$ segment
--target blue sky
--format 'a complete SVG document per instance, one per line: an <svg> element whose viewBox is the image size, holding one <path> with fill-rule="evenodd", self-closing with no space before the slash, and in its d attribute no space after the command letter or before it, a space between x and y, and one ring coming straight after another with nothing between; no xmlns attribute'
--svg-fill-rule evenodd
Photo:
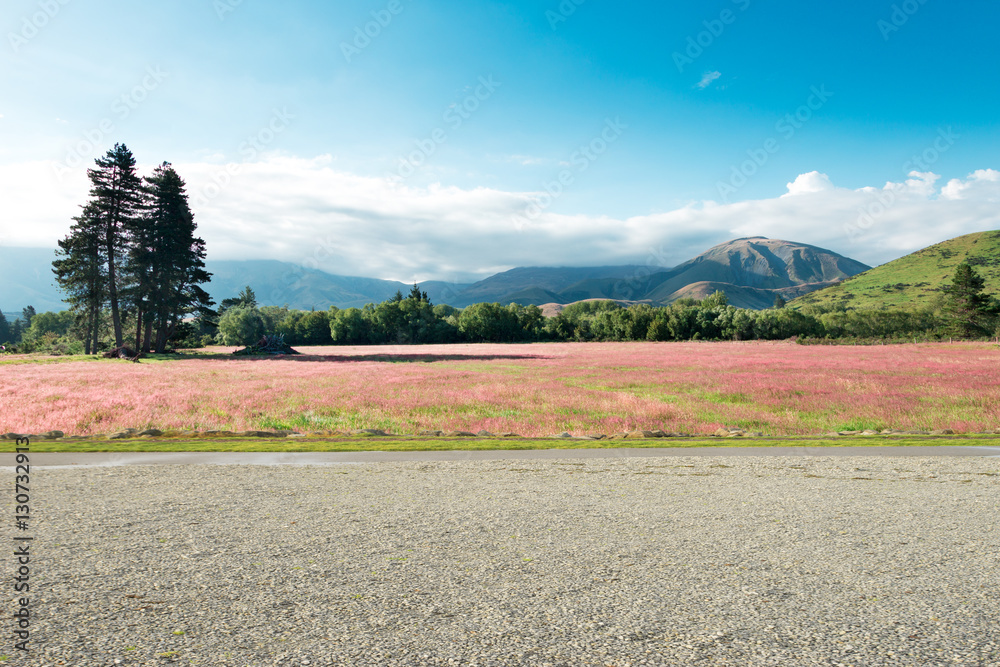
<svg viewBox="0 0 1000 667"><path fill-rule="evenodd" d="M167 4L69 0L13 0L0 20L0 176L0 244L54 246L86 192L85 167L117 141L127 143L145 168L169 159L188 181L201 228L213 257L267 257L317 265L333 272L396 278L462 279L521 264L547 264L676 263L732 236L761 234L814 243L874 264L959 233L996 228L999 144L996 30L1000 8L992 2L926 0L815 3L732 0L681 2L367 0L350 3L181 0Z"/></svg>

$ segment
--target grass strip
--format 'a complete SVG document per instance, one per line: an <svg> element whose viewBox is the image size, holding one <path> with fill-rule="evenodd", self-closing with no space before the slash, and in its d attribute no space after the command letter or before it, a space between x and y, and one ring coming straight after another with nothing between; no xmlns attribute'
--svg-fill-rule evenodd
<svg viewBox="0 0 1000 667"><path fill-rule="evenodd" d="M901 436L741 438L683 438L612 440L544 439L515 438L503 439L479 438L409 438L387 437L311 438L276 440L250 438L105 440L65 442L59 440L31 442L31 453L66 453L89 452L112 453L173 452L237 452L260 453L311 452L372 452L548 450L648 448L743 448L798 447L822 448L944 446L959 447L1000 446L1000 436ZM2 451L14 452L14 442L4 441Z"/></svg>

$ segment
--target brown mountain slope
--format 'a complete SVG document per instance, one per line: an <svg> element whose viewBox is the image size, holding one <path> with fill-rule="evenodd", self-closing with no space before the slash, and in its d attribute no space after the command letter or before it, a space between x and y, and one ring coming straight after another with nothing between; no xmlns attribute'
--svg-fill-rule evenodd
<svg viewBox="0 0 1000 667"><path fill-rule="evenodd" d="M867 270L868 266L828 250L805 244L757 237L734 240L714 247L695 258L659 276L662 280L646 294L645 298L664 303L681 298L674 295L697 283L713 283L728 294L732 290L731 302L738 292L731 287L759 290L777 290L794 287L813 286L802 293L819 289Z"/></svg>
<svg viewBox="0 0 1000 667"><path fill-rule="evenodd" d="M811 283L775 289L766 289L747 287L725 283L704 281L685 286L668 296L668 302L673 302L683 298L692 298L696 300L702 300L719 290L726 294L729 304L737 307L760 310L772 307L778 295L787 302L805 294L828 287L836 282L816 283Z"/></svg>

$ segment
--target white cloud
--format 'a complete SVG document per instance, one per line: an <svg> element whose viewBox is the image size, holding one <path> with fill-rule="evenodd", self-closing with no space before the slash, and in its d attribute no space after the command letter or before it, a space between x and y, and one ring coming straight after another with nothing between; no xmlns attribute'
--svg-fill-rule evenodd
<svg viewBox="0 0 1000 667"><path fill-rule="evenodd" d="M57 241L68 233L72 218L78 214L89 190L89 182L83 169L66 174L62 179L57 175L54 162L36 161L18 164L0 165L0 243L6 245L48 247L55 247Z"/></svg>
<svg viewBox="0 0 1000 667"><path fill-rule="evenodd" d="M986 169L973 172L966 181L955 179L951 180L942 188L941 197L947 199L965 199L972 196L976 196L993 201L1000 199L1000 171Z"/></svg>
<svg viewBox="0 0 1000 667"><path fill-rule="evenodd" d="M220 164L225 164L226 160L226 155L221 152L212 152L204 151L201 156L202 160L209 163Z"/></svg>
<svg viewBox="0 0 1000 667"><path fill-rule="evenodd" d="M464 189L438 184L420 188L336 170L330 156L307 159L273 155L241 166L228 178L223 164L203 162L174 165L187 182L200 231L213 259L272 258L317 267L333 273L410 280L415 277L460 280L517 266L576 266L639 263L670 267L730 238L759 235L815 244L874 265L960 234L1000 228L1000 171L981 170L936 189L937 174L913 172L906 181L856 189L836 187L827 176L814 172L795 177L784 196L727 204L699 201L668 212L620 219L597 215L563 215L549 209L524 225L517 220L539 194L486 188ZM50 162L34 162L0 166L0 244L53 247L65 234L87 195L88 182L82 169L59 180ZM229 178L229 185L219 189L212 182ZM153 165L140 166L147 174Z"/></svg>
<svg viewBox="0 0 1000 667"><path fill-rule="evenodd" d="M788 191L785 197L820 192L830 190L834 187L827 175L816 171L799 175L794 182L786 184Z"/></svg>
<svg viewBox="0 0 1000 667"><path fill-rule="evenodd" d="M709 71L711 72L706 72L700 82L696 85L699 89L703 89L707 88L710 84L721 77L721 72L717 71Z"/></svg>
<svg viewBox="0 0 1000 667"><path fill-rule="evenodd" d="M498 161L519 164L523 166L535 166L544 164L550 161L545 158L527 155L514 154L516 155L508 155L500 157Z"/></svg>

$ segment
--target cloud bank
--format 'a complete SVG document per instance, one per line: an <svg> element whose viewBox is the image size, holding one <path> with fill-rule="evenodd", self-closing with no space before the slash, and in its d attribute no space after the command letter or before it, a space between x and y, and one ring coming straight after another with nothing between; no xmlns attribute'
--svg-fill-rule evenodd
<svg viewBox="0 0 1000 667"><path fill-rule="evenodd" d="M430 279L465 281L518 266L582 266L630 264L670 267L731 238L759 235L818 245L875 266L926 246L962 234L1000 228L1000 171L985 169L938 186L939 175L913 171L905 181L855 189L839 188L823 173L798 174L775 198L724 204L711 201L695 202L670 212L619 219L597 215L569 215L536 205L545 193L509 192L487 188L463 189L441 185L414 187L387 178L363 176L336 170L327 156L310 159L274 155L247 164L175 163L175 167L186 180L199 227L212 259L277 259L341 274L412 281ZM88 183L84 173L59 176L47 161L0 166L0 245L51 247L64 236L87 195ZM541 211L535 217L525 216L525 211Z"/></svg>

